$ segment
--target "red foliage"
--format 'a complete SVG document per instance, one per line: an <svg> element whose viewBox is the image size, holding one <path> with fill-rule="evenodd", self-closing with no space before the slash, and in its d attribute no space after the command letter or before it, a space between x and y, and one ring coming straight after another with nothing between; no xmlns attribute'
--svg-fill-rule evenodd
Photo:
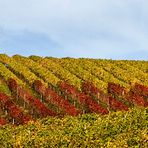
<svg viewBox="0 0 148 148"><path fill-rule="evenodd" d="M145 86L137 83L135 83L134 88L133 86L126 97L126 99L127 99L133 103L134 104L138 106L148 106L148 87Z"/></svg>
<svg viewBox="0 0 148 148"><path fill-rule="evenodd" d="M70 85L66 82L61 82L59 85L60 89L66 93L66 94L70 96L74 99L75 99L81 104L88 106L89 110L92 112L94 112L104 114L108 113L108 110L104 108L94 100L88 95L82 92L79 92L74 86Z"/></svg>
<svg viewBox="0 0 148 148"><path fill-rule="evenodd" d="M108 86L108 92L114 96L117 97L121 96L129 102L135 105L140 106L146 106L146 102L144 98L142 97L145 96L148 94L148 89L145 88L147 87L137 84L135 84L134 88L133 88L128 92L126 92L124 87L122 87L118 84L113 83L109 83Z"/></svg>
<svg viewBox="0 0 148 148"><path fill-rule="evenodd" d="M146 103L143 97L136 94L134 94L130 92L128 93L130 94L126 95L125 99L126 99L133 104L139 106L146 106Z"/></svg>
<svg viewBox="0 0 148 148"><path fill-rule="evenodd" d="M44 96L46 91L46 87L43 85L41 81L37 80L35 81L34 82L34 89L38 91L38 93L42 94Z"/></svg>
<svg viewBox="0 0 148 148"><path fill-rule="evenodd" d="M109 104L112 109L116 111L119 110L123 110L127 111L128 109L128 107L126 105L121 102L110 96L109 97Z"/></svg>
<svg viewBox="0 0 148 148"><path fill-rule="evenodd" d="M109 97L101 90L96 87L93 83L89 82L83 82L82 85L82 90L84 93L90 95L88 96L93 96L94 97L100 101L107 104L109 103Z"/></svg>
<svg viewBox="0 0 148 148"><path fill-rule="evenodd" d="M88 82L84 82L82 85L82 90L86 93L92 96L94 96L102 102L108 105L108 107L114 110L128 110L128 107L121 102L117 100L109 95L104 93L104 92L100 90L92 83ZM123 92L120 90L116 92L118 93L116 94L120 94ZM110 85L111 87L111 82ZM114 86L113 88L115 88Z"/></svg>
<svg viewBox="0 0 148 148"><path fill-rule="evenodd" d="M27 115L22 117L22 122L25 124L29 122L27 121L33 120L28 116Z"/></svg>
<svg viewBox="0 0 148 148"><path fill-rule="evenodd" d="M3 93L0 92L0 101L3 103L1 104L5 104L9 99L8 96Z"/></svg>
<svg viewBox="0 0 148 148"><path fill-rule="evenodd" d="M8 84L8 85L10 89L13 93L21 98L27 103L30 105L31 105L32 108L35 109L36 112L42 117L51 116L55 116L56 114L55 112L47 108L39 99L34 97L25 89L24 89L18 85L16 81L12 79L9 79Z"/></svg>
<svg viewBox="0 0 148 148"><path fill-rule="evenodd" d="M9 88L14 89L13 91L17 91L17 86L18 86L16 81L14 79L10 78L8 81L8 84Z"/></svg>
<svg viewBox="0 0 148 148"><path fill-rule="evenodd" d="M134 87L134 94L141 95L139 96L147 97L148 99L148 87L145 86L140 84L136 83Z"/></svg>
<svg viewBox="0 0 148 148"><path fill-rule="evenodd" d="M140 84L136 83L134 87L131 89L130 93L133 94L134 98L135 101L135 96L137 101L138 99L138 104L137 102L138 105L147 107L148 105L148 87L145 86Z"/></svg>
<svg viewBox="0 0 148 148"><path fill-rule="evenodd" d="M20 123L23 124L24 122L22 119L27 116L23 114L20 108L17 107L10 99L6 94L0 92L0 101L2 105L6 108L10 116L15 119Z"/></svg>
<svg viewBox="0 0 148 148"><path fill-rule="evenodd" d="M86 81L82 83L82 91L87 94L93 94L97 95L101 93L103 92L96 87L95 86L93 83L89 82L86 82Z"/></svg>
<svg viewBox="0 0 148 148"><path fill-rule="evenodd" d="M43 96L46 100L47 101L51 103L56 105L68 114L74 116L78 115L81 111L75 108L75 106L69 103L69 101L64 99L63 97L58 95L56 92L49 88L46 88L41 82L37 80L37 81L34 82L34 87L36 91L42 95L43 95Z"/></svg>
<svg viewBox="0 0 148 148"><path fill-rule="evenodd" d="M124 96L122 95L126 94L126 92L125 88L120 86L120 84L116 84L111 82L109 83L108 84L108 93L112 94L116 96Z"/></svg>
<svg viewBox="0 0 148 148"><path fill-rule="evenodd" d="M0 118L0 125L5 125L7 122L4 118Z"/></svg>

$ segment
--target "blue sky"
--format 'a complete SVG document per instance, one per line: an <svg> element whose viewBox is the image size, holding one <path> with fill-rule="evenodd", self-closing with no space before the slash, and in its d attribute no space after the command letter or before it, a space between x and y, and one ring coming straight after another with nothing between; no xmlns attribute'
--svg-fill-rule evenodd
<svg viewBox="0 0 148 148"><path fill-rule="evenodd" d="M148 0L41 0L0 0L0 53L5 53L9 55L20 54L25 56L34 55L46 56L63 57L80 57L99 58L122 59L133 59L148 60Z"/></svg>

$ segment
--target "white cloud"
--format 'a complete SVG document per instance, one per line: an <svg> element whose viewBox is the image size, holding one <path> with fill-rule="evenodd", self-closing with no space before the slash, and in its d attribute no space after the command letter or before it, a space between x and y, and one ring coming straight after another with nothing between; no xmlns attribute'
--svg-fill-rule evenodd
<svg viewBox="0 0 148 148"><path fill-rule="evenodd" d="M148 23L148 4L147 0L102 0L53 0L42 0L44 1L36 0L31 0L27 1L23 0L19 1L20 0L0 0L0 26L6 30L10 30L18 32L23 32L25 30L39 34L43 34L47 36L60 45L62 55L62 50L68 57L68 54L75 56L100 56L105 57L117 55L127 55L128 53L142 51L148 52L148 44L147 40L148 36L148 31L147 27Z"/></svg>

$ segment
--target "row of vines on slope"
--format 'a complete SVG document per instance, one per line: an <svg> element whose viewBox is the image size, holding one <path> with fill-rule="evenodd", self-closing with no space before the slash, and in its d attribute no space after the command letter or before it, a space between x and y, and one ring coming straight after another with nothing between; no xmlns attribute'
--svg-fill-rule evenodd
<svg viewBox="0 0 148 148"><path fill-rule="evenodd" d="M123 62L119 61L115 62L111 60L101 60L81 59L63 58L65 59L49 58L44 58L32 56L28 58L17 55L12 57L12 58L6 55L0 55L0 93L7 96L10 100L10 108L14 105L19 108L23 115L25 112L32 115L32 118L45 117L49 115L53 116L60 115L70 115L75 116L79 114L86 113L91 113L93 112L101 114L106 114L111 111L126 110L132 107L137 106L148 106L148 99L147 76L146 70L141 70L139 65L138 69L127 61L127 69ZM14 118L11 114L8 107L4 109L5 104L1 103L1 107L4 112L4 116L0 116L2 124L7 122L9 118L15 119L19 124L19 120ZM45 115L45 112L49 112L50 109L50 114ZM147 63L146 62L142 62L143 65ZM6 121L2 122L4 118ZM128 68L132 68L129 71ZM8 111L8 113L5 117L5 115ZM133 74L133 77L130 75ZM147 86L141 85L143 84ZM39 98L36 96L40 96Z"/></svg>
<svg viewBox="0 0 148 148"><path fill-rule="evenodd" d="M136 106L140 106L147 107L148 105L148 95L147 93L148 87L136 83L134 87L128 92L124 89L126 88L120 86L119 84L111 83L108 84L108 92L107 94L100 90L92 83L88 82L84 82L82 86L82 92L81 92L76 88L74 86L70 85L66 82L60 82L58 85L60 92L61 93L58 94L54 91L50 88L47 88L42 82L38 80L34 82L34 87L37 92L43 96L45 100L56 105L62 110L64 114L63 115L59 113L59 114L56 113L52 110L46 107L39 99L34 97L26 90L17 84L16 80L12 79L8 79L8 85L13 94L17 100L16 102L18 105L20 100L21 101L25 104L24 108L28 106L30 111L30 116L31 114L33 118L45 117L50 116L62 115L62 116L66 114L68 115L75 116L79 114L86 113L93 113L106 114L113 110L114 111L124 110L126 111L130 108ZM10 119L14 119L18 123L23 123L27 122L32 119L25 115L23 115L23 113L16 104L14 104L10 97L4 94L5 93L0 93L0 101L2 108L8 112ZM81 106L82 107L78 108L73 104L73 106L67 99L66 101L66 97L77 101ZM64 99L62 96L63 94L65 97ZM60 95L59 94L63 93Z"/></svg>
<svg viewBox="0 0 148 148"><path fill-rule="evenodd" d="M118 68L122 68L122 69L127 71L131 76L132 74L132 77L134 77L138 79L142 84L147 85L148 85L148 74L145 72L144 72L136 67L133 66L128 64L129 63L125 63L124 61L111 61L109 62L113 63L113 67L114 65L120 67Z"/></svg>
<svg viewBox="0 0 148 148"><path fill-rule="evenodd" d="M0 105L2 105L4 111L5 109L9 115L10 119L11 119L18 124L22 124L27 122L32 119L28 116L24 115L20 108L15 105L17 104L14 104L10 98L6 95L4 93L0 93Z"/></svg>
<svg viewBox="0 0 148 148"><path fill-rule="evenodd" d="M44 67L53 72L56 76L60 78L61 80L66 81L72 85L73 85L79 89L80 91L81 85L82 80L77 77L77 76L73 74L69 71L67 70L55 61L52 60L52 58L43 58L35 56L30 56L29 58L33 60Z"/></svg>

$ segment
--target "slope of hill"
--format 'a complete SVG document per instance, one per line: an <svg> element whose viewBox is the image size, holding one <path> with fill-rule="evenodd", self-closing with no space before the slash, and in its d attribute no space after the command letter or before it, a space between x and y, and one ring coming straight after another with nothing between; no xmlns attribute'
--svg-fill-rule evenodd
<svg viewBox="0 0 148 148"><path fill-rule="evenodd" d="M62 117L65 115L75 116L79 114L88 113L106 114L113 111L126 110L135 106L141 106L145 107L148 106L148 61L117 61L111 60L91 59L79 58L81 59L67 58L60 58L32 56L28 57L17 55L10 57L4 54L0 54L0 96L1 118L8 123L18 124L25 123L30 120L36 120L36 119L48 116L57 116ZM12 111L14 107L17 111Z"/></svg>
<svg viewBox="0 0 148 148"><path fill-rule="evenodd" d="M0 122L1 128L0 133L1 145L4 147L10 146L14 147L43 146L53 140L50 144L51 147L69 146L73 146L77 147L79 142L81 147L86 147L87 145L91 147L111 147L115 145L119 147L137 146L144 147L148 145L147 133L148 131L147 113L148 99L148 61L109 60L78 58L80 59L68 58L60 58L32 56L28 57L17 55L10 57L4 54L0 54ZM26 142L28 136L27 131L31 134L29 142Z"/></svg>

